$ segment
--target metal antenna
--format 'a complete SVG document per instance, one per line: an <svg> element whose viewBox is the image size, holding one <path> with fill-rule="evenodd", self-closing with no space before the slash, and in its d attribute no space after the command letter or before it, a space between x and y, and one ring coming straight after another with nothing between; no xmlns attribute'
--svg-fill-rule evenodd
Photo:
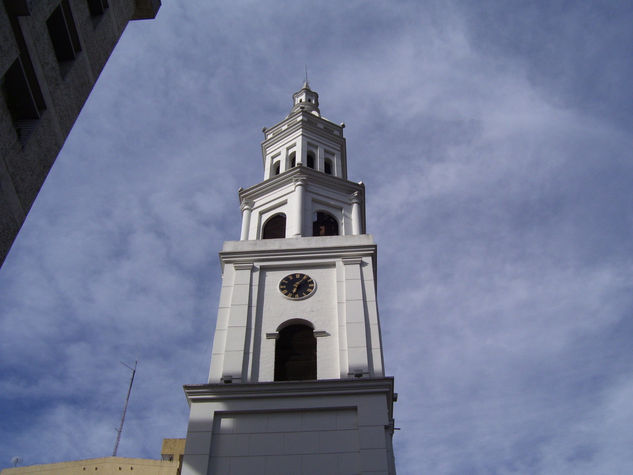
<svg viewBox="0 0 633 475"><path fill-rule="evenodd" d="M137 361L135 361L134 369L121 361L121 365L122 364L132 371L132 373L130 382L127 394L123 411L119 428L117 430L117 434L116 441L113 452L112 456L117 456L118 446L119 444L124 423L127 409L131 391L136 371Z"/></svg>

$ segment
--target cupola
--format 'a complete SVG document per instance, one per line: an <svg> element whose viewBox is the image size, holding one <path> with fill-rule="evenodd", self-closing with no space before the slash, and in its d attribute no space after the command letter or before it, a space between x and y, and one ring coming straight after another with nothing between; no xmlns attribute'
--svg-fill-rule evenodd
<svg viewBox="0 0 633 475"><path fill-rule="evenodd" d="M318 98L318 93L311 90L308 81L306 80L301 89L293 94L293 107L291 110L290 115L301 110L308 112L320 117L320 114Z"/></svg>

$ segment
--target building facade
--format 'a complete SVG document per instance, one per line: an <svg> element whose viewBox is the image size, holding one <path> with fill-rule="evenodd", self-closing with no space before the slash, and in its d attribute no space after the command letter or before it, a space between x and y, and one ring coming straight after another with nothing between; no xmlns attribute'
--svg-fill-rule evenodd
<svg viewBox="0 0 633 475"><path fill-rule="evenodd" d="M43 464L11 468L0 471L0 475L24 475L28 474L47 475L85 475L86 472L104 474L113 474L130 473L136 475L179 475L181 471L182 459L184 451L185 439L164 439L161 452L161 460L119 457L106 457L48 464Z"/></svg>
<svg viewBox="0 0 633 475"><path fill-rule="evenodd" d="M161 4L160 0L0 0L0 84L2 92L0 100L0 266L4 260L41 187L76 119L105 64L129 21L154 18Z"/></svg>
<svg viewBox="0 0 633 475"><path fill-rule="evenodd" d="M225 242L221 253L222 285L208 383L185 386L190 415L182 473L187 475L216 474L396 474L392 444L394 391L393 378L385 377L376 294L376 245L365 229L365 185L348 180L344 124L337 125L321 116L318 96L307 83L293 95L293 105L288 117L265 131L262 146L264 181L239 192L242 213L241 240Z"/></svg>

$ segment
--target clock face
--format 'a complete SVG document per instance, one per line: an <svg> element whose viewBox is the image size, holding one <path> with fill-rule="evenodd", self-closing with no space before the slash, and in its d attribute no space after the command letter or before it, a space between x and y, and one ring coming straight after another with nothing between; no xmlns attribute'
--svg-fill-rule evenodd
<svg viewBox="0 0 633 475"><path fill-rule="evenodd" d="M281 280L279 284L279 291L286 297L294 300L303 299L311 296L315 289L315 281L307 275L302 273L294 273L288 275Z"/></svg>

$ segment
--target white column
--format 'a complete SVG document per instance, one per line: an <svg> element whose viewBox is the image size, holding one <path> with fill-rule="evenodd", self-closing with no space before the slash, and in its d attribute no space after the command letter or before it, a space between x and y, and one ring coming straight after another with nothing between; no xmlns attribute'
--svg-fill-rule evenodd
<svg viewBox="0 0 633 475"><path fill-rule="evenodd" d="M324 147L322 146L318 146L316 161L315 165L315 169L319 171L324 172Z"/></svg>
<svg viewBox="0 0 633 475"><path fill-rule="evenodd" d="M240 263L233 265L235 271L234 276L233 287L230 298L230 305L227 325L222 372L222 381L246 382L247 376L244 372L244 363L251 350L247 336L251 324L249 316L251 281L253 263Z"/></svg>
<svg viewBox="0 0 633 475"><path fill-rule="evenodd" d="M272 160L270 156L266 156L265 160L264 173L264 180L265 180L269 179L272 174Z"/></svg>
<svg viewBox="0 0 633 475"><path fill-rule="evenodd" d="M360 197L358 192L354 192L352 196L352 234L357 235L361 234L361 224L360 201Z"/></svg>
<svg viewBox="0 0 633 475"><path fill-rule="evenodd" d="M248 240L249 235L250 221L253 203L251 201L243 200L241 204L242 218L242 222L240 240Z"/></svg>
<svg viewBox="0 0 633 475"><path fill-rule="evenodd" d="M296 162L297 164L301 163L303 166L306 162L307 144L306 145L305 140L302 135L297 141L296 154Z"/></svg>
<svg viewBox="0 0 633 475"><path fill-rule="evenodd" d="M305 179L301 178L297 178L294 182L295 186L295 208L294 213L292 217L292 229L290 237L302 237L303 221L303 215L305 187Z"/></svg>
<svg viewBox="0 0 633 475"><path fill-rule="evenodd" d="M370 375L369 351L367 345L367 334L365 308L363 297L363 287L361 271L362 258L350 257L342 259L344 271L345 312L348 364L348 372L347 377L353 378L358 377L365 377Z"/></svg>

